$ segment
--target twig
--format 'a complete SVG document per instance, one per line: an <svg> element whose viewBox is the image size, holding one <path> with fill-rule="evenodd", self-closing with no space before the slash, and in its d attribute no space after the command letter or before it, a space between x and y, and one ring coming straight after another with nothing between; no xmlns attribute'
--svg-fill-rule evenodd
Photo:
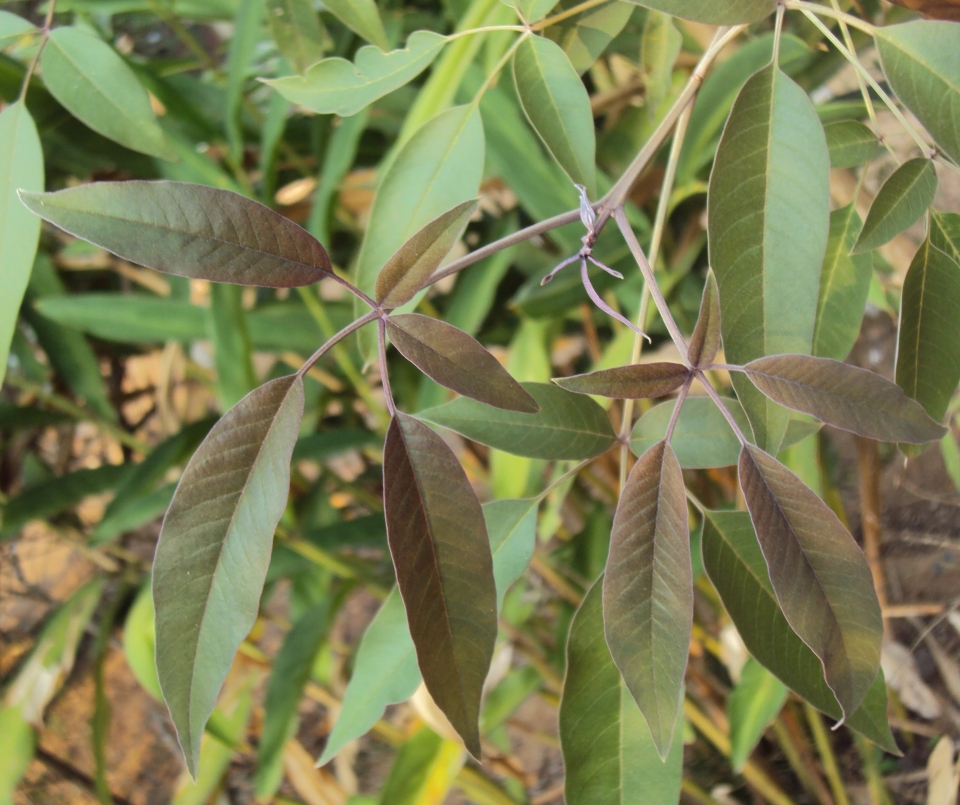
<svg viewBox="0 0 960 805"><path fill-rule="evenodd" d="M363 326L379 318L382 312L374 310L355 320L346 326L330 338L309 358L305 361L296 374L303 377L313 365L318 360L347 336L359 329Z"/></svg>
<svg viewBox="0 0 960 805"><path fill-rule="evenodd" d="M692 383L693 375L691 375L683 385L676 400L675 406L668 424L664 439L668 444L671 440L683 405L689 392Z"/></svg>
<svg viewBox="0 0 960 805"><path fill-rule="evenodd" d="M742 432L739 426L727 407L723 403L722 399L701 370L696 370L696 376L700 381L708 395L715 403L743 446L747 445L748 441Z"/></svg>
<svg viewBox="0 0 960 805"><path fill-rule="evenodd" d="M530 30L535 31L539 31L604 3L609 0L586 0L558 14L535 23L530 26Z"/></svg>
<svg viewBox="0 0 960 805"><path fill-rule="evenodd" d="M25 100L29 85L38 63L42 52L49 38L55 9L56 0L49 0L49 3L43 26L41 30L42 36L36 51L30 62L22 83L18 99L19 103Z"/></svg>
<svg viewBox="0 0 960 805"><path fill-rule="evenodd" d="M859 61L816 16L804 7L810 4L803 3L796 6L831 42L857 71L870 85L873 90L878 94L890 111L924 154L931 159L935 153L903 115L890 97L863 66ZM820 6L814 6L822 11L827 10Z"/></svg>
<svg viewBox="0 0 960 805"><path fill-rule="evenodd" d="M386 359L386 323L384 318L380 318L378 322L378 353L381 379L381 383L385 396L387 408L391 417L395 416L396 410L389 379L388 369Z"/></svg>

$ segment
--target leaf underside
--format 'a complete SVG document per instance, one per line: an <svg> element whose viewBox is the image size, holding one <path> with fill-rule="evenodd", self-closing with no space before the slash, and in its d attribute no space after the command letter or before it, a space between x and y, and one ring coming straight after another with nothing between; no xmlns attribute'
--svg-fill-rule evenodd
<svg viewBox="0 0 960 805"><path fill-rule="evenodd" d="M721 332L721 321L720 300L715 275L711 269L708 273L699 311L698 319L688 345L688 358L690 365L696 368L706 367L713 363L720 348Z"/></svg>

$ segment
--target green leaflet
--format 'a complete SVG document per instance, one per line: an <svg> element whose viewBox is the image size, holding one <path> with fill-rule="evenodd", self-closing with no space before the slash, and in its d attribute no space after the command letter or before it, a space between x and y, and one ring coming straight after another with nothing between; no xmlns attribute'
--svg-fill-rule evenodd
<svg viewBox="0 0 960 805"><path fill-rule="evenodd" d="M934 421L941 421L960 378L960 264L933 244L934 236L942 244L945 238L944 218L933 218L930 235L920 247L910 266L902 288L896 371L896 381L909 397L920 402Z"/></svg>
<svg viewBox="0 0 960 805"><path fill-rule="evenodd" d="M870 161L883 149L877 137L869 127L857 120L843 120L823 125L829 152L831 167L836 169L856 167Z"/></svg>
<svg viewBox="0 0 960 805"><path fill-rule="evenodd" d="M13 802L13 795L35 752L36 737L33 728L24 720L20 706L0 706L0 802Z"/></svg>
<svg viewBox="0 0 960 805"><path fill-rule="evenodd" d="M414 694L421 681L415 650L408 628L402 600L398 591L394 587L367 628L357 648L352 675L343 700L342 708L318 762L319 766L328 763L346 743L366 733L382 715L387 705L404 701Z"/></svg>
<svg viewBox="0 0 960 805"><path fill-rule="evenodd" d="M129 666L140 685L158 701L162 701L162 694L156 668L155 652L156 636L154 610L149 578L137 595L124 623L123 638L123 650Z"/></svg>
<svg viewBox="0 0 960 805"><path fill-rule="evenodd" d="M751 656L742 668L740 679L730 696L728 707L728 715L730 723L731 764L736 772L741 770L763 734L780 712L788 697L788 688Z"/></svg>
<svg viewBox="0 0 960 805"><path fill-rule="evenodd" d="M643 714L660 757L665 761L671 750L676 723L681 713L684 673L686 669L693 616L693 585L687 505L680 463L665 440L648 449L635 464L622 491L613 524L603 586L603 622L607 645L624 681Z"/></svg>
<svg viewBox="0 0 960 805"><path fill-rule="evenodd" d="M44 183L43 155L36 127L24 104L16 101L0 112L0 284L4 289L0 297L0 384L5 376L10 344L15 330L18 312L30 275L36 253L40 229L40 221L22 206L17 195L18 189L42 192Z"/></svg>
<svg viewBox="0 0 960 805"><path fill-rule="evenodd" d="M323 765L330 761L346 743L366 733L381 716L386 706L410 698L420 684L421 678L400 595L395 588L386 599L361 639L355 658L353 673L344 698L342 708L318 764ZM532 499L503 499L484 504L483 511L492 551L494 576L497 588L498 609L509 586L521 576L534 553L537 501Z"/></svg>
<svg viewBox="0 0 960 805"><path fill-rule="evenodd" d="M875 35L884 71L896 94L917 117L947 155L955 161L960 159L960 27L958 23L920 20L876 29Z"/></svg>
<svg viewBox="0 0 960 805"><path fill-rule="evenodd" d="M536 36L529 36L518 46L513 59L513 70L520 102L529 121L548 149L573 182L584 185L591 199L596 195L596 173L595 162L596 144L592 113L588 94L578 74L561 48L551 40Z"/></svg>
<svg viewBox="0 0 960 805"><path fill-rule="evenodd" d="M355 281L360 290L373 295L379 270L403 244L426 224L457 205L477 196L484 163L484 132L479 110L471 106L458 106L441 113L424 124L402 147L380 181L357 262ZM366 358L373 354L373 335L365 337L362 331L360 341Z"/></svg>
<svg viewBox="0 0 960 805"><path fill-rule="evenodd" d="M633 11L632 4L623 0L612 0L566 20L561 21L545 29L545 34L562 48L579 74L585 73L626 25ZM567 10L577 5L576 0L562 0L558 5L558 12Z"/></svg>
<svg viewBox="0 0 960 805"><path fill-rule="evenodd" d="M73 115L95 131L131 149L165 159L175 159L174 153L167 142L150 105L148 95L124 60L108 45L96 36L74 27L59 27L52 31L41 58L41 67L46 88Z"/></svg>
<svg viewBox="0 0 960 805"><path fill-rule="evenodd" d="M325 0L324 7L348 27L369 42L384 51L390 46L376 4L373 0Z"/></svg>
<svg viewBox="0 0 960 805"><path fill-rule="evenodd" d="M324 54L324 32L311 0L267 0L266 12L272 35L280 51L298 73L302 74L313 64L321 60Z"/></svg>
<svg viewBox="0 0 960 805"><path fill-rule="evenodd" d="M560 736L566 772L564 794L566 805L664 805L678 801L682 776L683 728L675 729L666 762L661 761L645 721L613 662L605 641L602 611L602 577L586 595L571 624L567 645L567 669L560 709Z"/></svg>
<svg viewBox="0 0 960 805"><path fill-rule="evenodd" d="M433 424L451 429L468 438L514 455L532 458L581 460L601 454L612 446L616 437L602 408L586 396L572 393L551 384L523 383L524 388L540 406L540 413L529 414L503 410L462 397L440 406L419 413L418 417Z"/></svg>
<svg viewBox="0 0 960 805"><path fill-rule="evenodd" d="M283 749L288 739L297 727L297 710L303 690L310 676L316 655L328 633L330 624L330 608L327 601L322 601L303 614L287 635L274 661L268 682L264 706L265 712L263 728L258 749L258 771L256 784L259 796L269 796L273 794L264 773L276 764L282 756Z"/></svg>
<svg viewBox="0 0 960 805"><path fill-rule="evenodd" d="M358 50L353 63L338 57L325 59L311 66L303 76L293 76L264 81L294 103L321 114L336 114L342 117L352 116L379 98L409 82L427 68L439 54L447 40L444 36L428 31L416 31L408 39L406 48L387 53L372 44Z"/></svg>
<svg viewBox="0 0 960 805"><path fill-rule="evenodd" d="M163 525L154 563L153 589L157 628L157 667L162 690L173 719L189 770L196 775L202 734L235 653L255 621L277 522L285 509L289 489L290 459L298 433L304 402L302 379L294 375L272 381L253 391L219 420L192 458L184 472Z"/></svg>
<svg viewBox="0 0 960 805"><path fill-rule="evenodd" d="M675 26L670 15L656 11L649 11L645 22L641 46L641 57L645 88L645 99L651 118L665 99L671 87L673 68L682 46L683 36Z"/></svg>
<svg viewBox="0 0 960 805"><path fill-rule="evenodd" d="M751 654L800 696L825 713L836 719L840 718L841 712L834 696L825 683L822 663L791 629L779 607L749 515L745 512L705 511L702 547L705 569ZM886 692L882 671L877 676L859 708L847 718L846 724L889 752L899 753L886 721Z"/></svg>
<svg viewBox="0 0 960 805"><path fill-rule="evenodd" d="M682 467L689 469L711 468L735 465L739 457L740 444L735 434L715 404L708 397L690 397L685 402L678 419L671 442L673 448ZM668 401L657 405L644 414L635 424L631 436L630 449L638 456L663 439L675 405L675 401ZM727 398L723 401L742 429L749 433L751 428L741 405L734 399Z"/></svg>
<svg viewBox="0 0 960 805"><path fill-rule="evenodd" d="M917 158L904 163L884 182L872 205L852 253L862 254L883 245L918 221L932 203L938 185L935 165L931 159Z"/></svg>
<svg viewBox="0 0 960 805"><path fill-rule="evenodd" d="M680 0L630 0L640 5L666 12L675 16L699 22L720 25L729 25L756 22L773 13L776 7L776 0Z"/></svg>
<svg viewBox="0 0 960 805"><path fill-rule="evenodd" d="M772 65L757 72L742 89L732 111L717 152L708 195L709 247L711 265L718 280L721 298L723 343L728 362L741 364L764 355L784 353L810 353L816 318L820 272L829 232L829 157L821 124L805 91ZM759 395L743 377L733 377L734 386L752 424L757 443L774 454L779 447L787 424L787 412Z"/></svg>
<svg viewBox="0 0 960 805"><path fill-rule="evenodd" d="M706 79L696 98L678 168L678 187L689 182L712 160L720 134L741 88L753 73L771 62L774 34L768 33L746 42L727 59L716 65ZM808 62L812 53L804 42L792 34L784 33L781 39L779 60L781 70L791 75Z"/></svg>
<svg viewBox="0 0 960 805"><path fill-rule="evenodd" d="M954 261L960 264L960 214L939 212L934 210L931 214L930 236L932 245L949 255Z"/></svg>
<svg viewBox="0 0 960 805"><path fill-rule="evenodd" d="M819 296L812 351L815 356L844 360L852 348L860 331L872 274L873 254L850 255L862 224L854 204L831 212L829 241L821 270Z"/></svg>
<svg viewBox="0 0 960 805"><path fill-rule="evenodd" d="M0 10L0 48L5 47L26 34L37 31L35 26L27 20L8 11ZM0 785L0 791L4 790Z"/></svg>

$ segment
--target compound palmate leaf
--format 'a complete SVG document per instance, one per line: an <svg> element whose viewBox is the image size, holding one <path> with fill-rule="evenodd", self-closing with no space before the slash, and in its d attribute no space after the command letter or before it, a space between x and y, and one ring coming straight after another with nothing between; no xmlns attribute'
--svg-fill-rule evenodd
<svg viewBox="0 0 960 805"><path fill-rule="evenodd" d="M539 405L482 345L466 333L443 321L416 313L394 315L387 319L387 328L391 341L404 356L435 381L463 395L498 408L534 414L540 410Z"/></svg>
<svg viewBox="0 0 960 805"><path fill-rule="evenodd" d="M447 211L427 224L404 243L384 265L377 277L375 289L377 301L387 308L395 308L408 302L424 285L456 243L479 201L474 199L462 203Z"/></svg>
<svg viewBox="0 0 960 805"><path fill-rule="evenodd" d="M559 714L560 737L565 767L564 800L567 805L664 805L677 802L681 787L683 751L683 729L676 729L665 763L661 760L646 723L614 663L604 638L601 577L587 593L571 624L567 645L567 668Z"/></svg>
<svg viewBox="0 0 960 805"><path fill-rule="evenodd" d="M630 0L639 5L666 12L678 17L704 23L719 25L729 25L756 22L772 14L776 7L778 0Z"/></svg>
<svg viewBox="0 0 960 805"><path fill-rule="evenodd" d="M641 710L661 758L667 759L680 709L693 615L693 584L687 507L681 465L665 440L651 447L634 465L622 493L614 519L603 585L603 619L607 644L627 686Z"/></svg>
<svg viewBox="0 0 960 805"><path fill-rule="evenodd" d="M878 440L892 442L923 443L941 438L945 430L930 418L919 403L907 397L900 387L873 372L830 359L799 355L778 355L759 359L746 365L744 371L761 391L782 405L811 415L830 425Z"/></svg>
<svg viewBox="0 0 960 805"><path fill-rule="evenodd" d="M782 353L810 353L819 296L820 272L829 234L829 159L825 136L814 108L805 92L773 64L760 70L746 82L736 101L719 146L708 193L708 226L710 261L718 280L721 301L723 342L728 362L743 363L766 355ZM751 421L758 445L775 454L787 426L787 411L763 398L743 377L734 376L734 386Z"/></svg>
<svg viewBox="0 0 960 805"><path fill-rule="evenodd" d="M771 584L766 564L748 513L740 511L706 511L704 518L702 549L704 566L721 599L750 653L789 687L820 710L837 719L842 716L835 697L825 682L822 663L810 649L794 632L785 618ZM846 724L889 752L899 753L886 720L887 699L884 678L880 671L857 710L847 718Z"/></svg>
<svg viewBox="0 0 960 805"><path fill-rule="evenodd" d="M584 185L591 197L596 193L595 134L589 96L578 74L561 48L551 40L538 36L528 36L517 48L512 62L519 100L530 122L554 157L573 182Z"/></svg>
<svg viewBox="0 0 960 805"><path fill-rule="evenodd" d="M153 592L156 615L157 667L162 692L173 719L189 770L196 776L203 731L235 653L254 623L271 553L274 530L286 506L290 479L290 461L298 433L304 405L303 382L297 375L272 380L247 395L218 421L195 453L182 476L163 524L154 562Z"/></svg>
<svg viewBox="0 0 960 805"><path fill-rule="evenodd" d="M741 486L779 604L790 626L821 660L827 684L834 693L845 718L859 707L878 673L883 626L880 609L869 568L861 550L834 512L790 470L756 447L748 445L742 450L738 469Z"/></svg>
<svg viewBox="0 0 960 805"><path fill-rule="evenodd" d="M439 54L447 40L444 36L428 31L415 31L408 39L406 48L387 53L372 44L358 50L353 63L340 57L324 59L310 67L303 76L292 76L264 81L289 100L319 114L336 114L342 117L350 117L381 97L409 82L430 65Z"/></svg>
<svg viewBox="0 0 960 805"><path fill-rule="evenodd" d="M581 394L596 395L616 399L646 399L664 396L680 388L690 375L690 370L680 364L659 362L645 364L629 365L563 378L554 378L553 382L566 390Z"/></svg>
<svg viewBox="0 0 960 805"><path fill-rule="evenodd" d="M497 631L496 594L491 549L481 506L458 460L439 436L415 418L399 413L391 421L384 447L384 506L389 544L423 680L434 700L463 739L472 756L480 758L479 716L482 689L492 658Z"/></svg>
<svg viewBox="0 0 960 805"><path fill-rule="evenodd" d="M572 393L551 384L523 383L523 387L540 407L539 413L533 414L505 411L464 398L420 412L418 416L426 421L453 430L470 439L511 454L532 458L581 460L599 455L615 444L616 436L605 411L589 397Z"/></svg>
<svg viewBox="0 0 960 805"><path fill-rule="evenodd" d="M225 283L271 287L292 287L313 284L330 273L330 260L323 246L299 226L261 204L236 193L202 185L167 181L98 182L53 193L20 193L23 203L38 215L74 235L102 247L123 258L171 274Z"/></svg>

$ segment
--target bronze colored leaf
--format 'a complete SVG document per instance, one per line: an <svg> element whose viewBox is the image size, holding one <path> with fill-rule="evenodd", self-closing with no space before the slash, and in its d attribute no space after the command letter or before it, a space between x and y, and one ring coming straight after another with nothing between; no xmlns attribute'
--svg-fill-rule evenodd
<svg viewBox="0 0 960 805"><path fill-rule="evenodd" d="M927 18L960 22L960 0L889 0L893 3L905 8L919 12Z"/></svg>
<svg viewBox="0 0 960 805"><path fill-rule="evenodd" d="M430 694L476 758L480 758L479 715L482 689L490 664L497 632L496 591L490 546L482 509L461 465L445 442L422 422L399 412L390 423L384 449L384 505L389 545L423 679Z"/></svg>
<svg viewBox="0 0 960 805"><path fill-rule="evenodd" d="M919 403L907 397L900 387L872 372L831 359L799 355L776 355L754 360L743 369L760 391L782 405L811 415L830 425L870 438L890 442L923 443L941 438L946 431L930 417Z"/></svg>
<svg viewBox="0 0 960 805"><path fill-rule="evenodd" d="M665 362L644 364L627 365L569 377L552 379L555 384L569 391L581 394L596 395L616 399L644 399L661 397L679 389L690 375L690 371L683 365Z"/></svg>
<svg viewBox="0 0 960 805"><path fill-rule="evenodd" d="M707 275L706 284L703 293L698 319L688 346L688 359L691 365L696 368L702 368L710 365L715 359L720 347L720 336L721 318L719 294L715 276L711 269Z"/></svg>
<svg viewBox="0 0 960 805"><path fill-rule="evenodd" d="M603 608L606 639L612 656L643 715L662 760L668 754L681 703L683 678L687 660L693 613L693 587L687 506L681 467L671 447L663 440L644 453L631 471L617 507L603 585Z"/></svg>
<svg viewBox="0 0 960 805"><path fill-rule="evenodd" d="M540 406L482 345L467 333L438 319L414 313L392 315L386 322L391 341L407 359L435 381L463 395L498 408L529 413L539 413Z"/></svg>
<svg viewBox="0 0 960 805"><path fill-rule="evenodd" d="M21 193L22 202L33 212L71 234L109 250L123 258L167 273L224 283L269 287L295 287L315 283L330 273L330 260L323 246L301 227L261 204L236 193L204 185L167 181L131 181L123 182L98 182L51 193Z"/></svg>
<svg viewBox="0 0 960 805"><path fill-rule="evenodd" d="M760 449L748 444L741 452L739 464L740 483L780 607L790 626L822 661L827 684L834 693L845 719L858 708L878 673L883 626L880 609L868 565L858 545L833 511L792 472Z"/></svg>
<svg viewBox="0 0 960 805"><path fill-rule="evenodd" d="M409 301L424 285L456 243L478 203L478 199L472 199L454 207L428 223L405 242L384 265L377 277L375 286L376 300L387 309L399 307Z"/></svg>

